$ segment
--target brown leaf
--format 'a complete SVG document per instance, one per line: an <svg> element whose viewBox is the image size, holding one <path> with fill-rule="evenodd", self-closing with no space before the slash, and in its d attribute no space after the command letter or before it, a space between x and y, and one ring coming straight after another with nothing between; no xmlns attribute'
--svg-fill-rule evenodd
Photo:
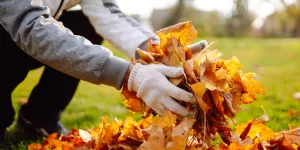
<svg viewBox="0 0 300 150"><path fill-rule="evenodd" d="M299 148L300 146L300 128L295 128L297 129L288 130L290 131L284 131L280 133L283 134L285 140L287 140L290 144L294 144L298 146Z"/></svg>
<svg viewBox="0 0 300 150"><path fill-rule="evenodd" d="M194 60L193 62L193 59L189 59L191 60L186 60L188 61L183 62L183 66L185 74L189 77L191 77L193 82L191 83L195 83L198 82L198 79L197 79L193 69L194 69L193 64Z"/></svg>
<svg viewBox="0 0 300 150"><path fill-rule="evenodd" d="M162 128L157 127L153 127L151 131L150 137L149 137L148 141L145 141L145 142L141 144L141 146L136 149L138 150L163 150L165 146L164 147L164 142L165 136L164 136Z"/></svg>

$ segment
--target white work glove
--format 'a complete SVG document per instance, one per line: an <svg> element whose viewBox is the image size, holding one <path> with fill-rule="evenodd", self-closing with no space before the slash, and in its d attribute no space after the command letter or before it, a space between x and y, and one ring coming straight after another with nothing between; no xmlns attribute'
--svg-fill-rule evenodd
<svg viewBox="0 0 300 150"><path fill-rule="evenodd" d="M138 63L133 68L129 76L128 83L128 90L137 92L137 97L140 97L146 104L148 106L160 115L163 115L163 110L167 109L184 117L188 115L189 113L186 108L181 105L173 99L181 100L187 102L195 102L195 98L192 94L181 89L177 87L170 83L166 77L175 78L181 77L183 74L183 68L179 67L170 67L160 64L142 65Z"/></svg>

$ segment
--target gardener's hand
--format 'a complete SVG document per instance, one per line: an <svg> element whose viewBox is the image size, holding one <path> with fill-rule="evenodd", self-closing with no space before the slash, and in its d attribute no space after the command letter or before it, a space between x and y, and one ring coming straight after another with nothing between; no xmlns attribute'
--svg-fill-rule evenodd
<svg viewBox="0 0 300 150"><path fill-rule="evenodd" d="M160 64L142 65L138 63L132 69L129 75L128 82L128 90L137 92L137 97L140 97L149 107L155 111L160 115L162 115L164 110L167 109L182 116L186 116L189 114L185 107L182 106L173 99L181 100L187 102L194 102L195 100L194 96L190 93L183 90L177 87L170 83L166 77L175 78L181 77L183 74L183 69L180 67L170 67Z"/></svg>

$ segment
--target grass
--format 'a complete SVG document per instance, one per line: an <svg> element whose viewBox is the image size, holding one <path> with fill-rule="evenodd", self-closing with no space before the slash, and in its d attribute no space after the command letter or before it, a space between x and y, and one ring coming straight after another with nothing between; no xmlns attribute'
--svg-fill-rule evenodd
<svg viewBox="0 0 300 150"><path fill-rule="evenodd" d="M300 44L299 39L269 39L247 38L205 38L208 42L215 41L215 43L212 47L220 50L224 54L224 58L229 58L236 55L244 66L244 72L255 72L259 75L259 79L266 91L265 96L258 96L258 100L249 105L243 106L243 111L239 113L234 120L236 124L248 121L260 116L264 113L260 106L263 105L270 120L267 125L274 130L277 131L288 129L288 124L295 126L300 126L300 102L295 100L292 95L296 92L300 92L300 72L299 68L300 64ZM102 116L106 115L111 119L117 118L122 119L131 114L124 107L119 91L111 87L103 85L95 85L83 81L82 80L72 101L63 114L62 121L68 128L77 128L88 129L97 125L100 121ZM36 85L42 72L43 68L40 68L29 73L25 81L18 86L12 94L13 102L16 112L19 108L17 101L18 98L28 97L32 88ZM107 43L104 44L114 51L114 55L124 58L127 57ZM26 149L26 141L19 144L16 149ZM291 115L286 111L293 110L299 111L297 115ZM139 114L134 116L138 118Z"/></svg>

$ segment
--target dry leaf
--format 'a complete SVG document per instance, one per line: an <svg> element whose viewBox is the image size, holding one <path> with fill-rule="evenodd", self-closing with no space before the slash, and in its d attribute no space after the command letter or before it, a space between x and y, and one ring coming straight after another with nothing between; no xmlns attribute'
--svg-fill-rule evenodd
<svg viewBox="0 0 300 150"><path fill-rule="evenodd" d="M163 129L167 127L171 127L172 125L176 123L176 117L177 119L176 115L172 114L170 111L166 110L165 109L163 116L164 117L156 116L154 117L152 121L153 125Z"/></svg>
<svg viewBox="0 0 300 150"><path fill-rule="evenodd" d="M205 87L205 83L199 82L196 83L191 85L189 85L192 89L196 97L198 103L201 109L205 111L206 112L212 108L207 104L207 103L203 101L203 96L206 90Z"/></svg>
<svg viewBox="0 0 300 150"><path fill-rule="evenodd" d="M164 136L162 128L157 127L153 127L155 128L152 128L150 136L148 141L146 141L136 150L163 150L164 148L164 137L166 136Z"/></svg>

